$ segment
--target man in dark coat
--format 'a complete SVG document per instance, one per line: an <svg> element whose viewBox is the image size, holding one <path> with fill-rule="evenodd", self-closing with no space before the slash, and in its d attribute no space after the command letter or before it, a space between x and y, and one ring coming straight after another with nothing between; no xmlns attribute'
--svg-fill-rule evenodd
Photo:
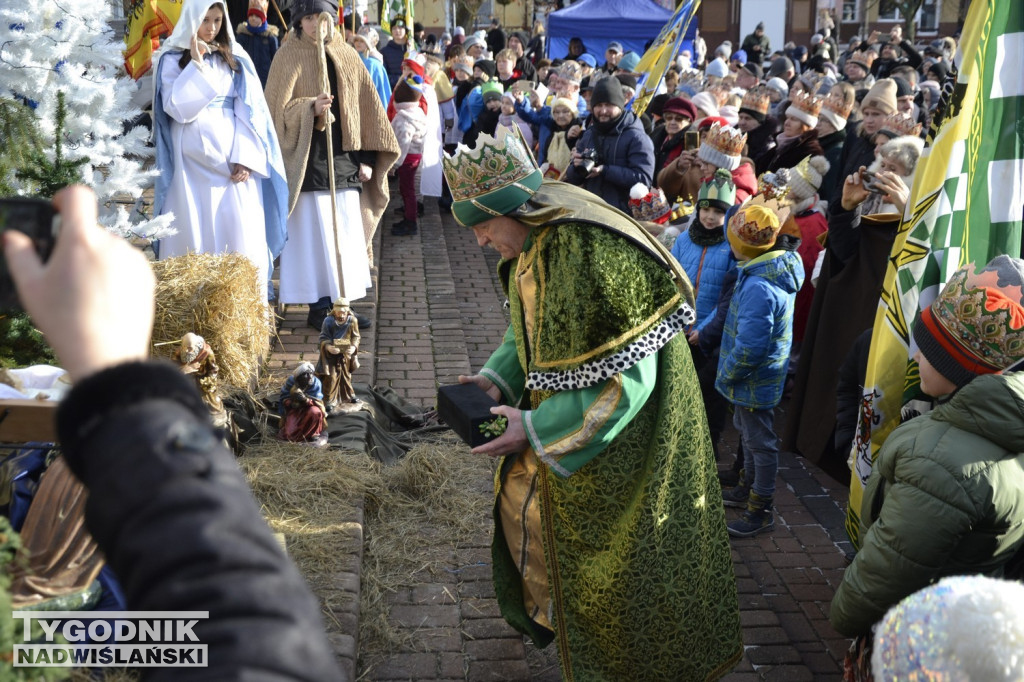
<svg viewBox="0 0 1024 682"><path fill-rule="evenodd" d="M654 157L653 143L645 132L639 119L633 112L624 110L625 102L621 84L617 78L604 78L596 84L591 98L592 124L584 133L572 154L572 161L563 179L571 184L579 185L597 195L616 208L628 213L629 189L638 182L650 187L653 181Z"/></svg>
<svg viewBox="0 0 1024 682"><path fill-rule="evenodd" d="M741 49L748 55L748 60L758 64L763 64L767 56L771 54L770 45L770 41L765 31L763 22L759 22L756 27L753 33L748 35L744 40Z"/></svg>
<svg viewBox="0 0 1024 682"><path fill-rule="evenodd" d="M506 34L501 28L499 20L494 16L491 21L490 29L487 33L486 40L487 47L491 54L495 55L506 47Z"/></svg>

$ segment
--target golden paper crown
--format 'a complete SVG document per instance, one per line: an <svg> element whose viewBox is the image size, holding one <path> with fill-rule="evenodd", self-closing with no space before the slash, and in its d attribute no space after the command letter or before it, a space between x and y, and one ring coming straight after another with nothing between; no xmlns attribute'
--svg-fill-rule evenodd
<svg viewBox="0 0 1024 682"><path fill-rule="evenodd" d="M851 102L847 105L841 96L836 96L828 95L822 104L822 109L832 112L844 120L848 119L853 109L855 102Z"/></svg>
<svg viewBox="0 0 1024 682"><path fill-rule="evenodd" d="M798 92L790 98L790 105L812 117L817 118L824 102L819 98L803 92Z"/></svg>
<svg viewBox="0 0 1024 682"><path fill-rule="evenodd" d="M767 88L763 87L755 87L745 93L742 99L741 108L758 112L766 116L771 108L771 100Z"/></svg>
<svg viewBox="0 0 1024 682"><path fill-rule="evenodd" d="M702 91L704 84L704 75L699 71L690 70L681 73L678 88L685 86L693 88L697 91Z"/></svg>
<svg viewBox="0 0 1024 682"><path fill-rule="evenodd" d="M857 50L848 59L849 62L853 62L858 64L865 68L865 70L869 71L875 58L872 52Z"/></svg>
<svg viewBox="0 0 1024 682"><path fill-rule="evenodd" d="M897 112L888 116L879 130L893 133L895 137L904 136L915 136L919 135L921 129L921 125L915 122L911 116Z"/></svg>
<svg viewBox="0 0 1024 682"><path fill-rule="evenodd" d="M730 126L723 127L718 123L713 123L706 139L702 142L702 146L708 146L726 155L735 157L741 156L746 143L747 137L746 133Z"/></svg>

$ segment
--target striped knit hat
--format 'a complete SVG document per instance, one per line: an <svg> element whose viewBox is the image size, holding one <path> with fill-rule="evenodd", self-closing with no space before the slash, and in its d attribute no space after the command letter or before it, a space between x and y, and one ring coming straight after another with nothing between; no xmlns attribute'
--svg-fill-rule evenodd
<svg viewBox="0 0 1024 682"><path fill-rule="evenodd" d="M913 332L914 339L928 362L944 377L959 387L966 385L977 375L999 373L1024 359L1024 261L1000 254L977 273L972 263L960 268L950 279L934 302L920 313Z"/></svg>

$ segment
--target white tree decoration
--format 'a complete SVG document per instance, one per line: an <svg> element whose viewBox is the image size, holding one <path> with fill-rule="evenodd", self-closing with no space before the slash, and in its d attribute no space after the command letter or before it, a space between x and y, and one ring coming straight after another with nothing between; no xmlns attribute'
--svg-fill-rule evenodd
<svg viewBox="0 0 1024 682"><path fill-rule="evenodd" d="M108 0L21 0L0 2L0 97L34 104L42 140L54 140L58 91L64 92L67 111L64 134L64 155L69 160L88 158L82 169L84 182L95 190L99 198L102 224L123 236L143 236L156 239L172 233L171 216L161 216L152 220L134 210L132 216L118 202L136 202L153 182L157 170L145 170L144 163L155 151L145 143L150 131L139 125L125 131L125 124L143 113L131 100L138 86L123 72L123 43L108 23L111 14Z"/></svg>

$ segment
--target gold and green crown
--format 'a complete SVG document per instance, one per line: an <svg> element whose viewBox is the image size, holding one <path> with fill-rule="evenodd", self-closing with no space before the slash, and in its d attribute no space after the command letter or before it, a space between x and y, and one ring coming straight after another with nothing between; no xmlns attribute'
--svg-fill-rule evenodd
<svg viewBox="0 0 1024 682"><path fill-rule="evenodd" d="M484 134L479 135L474 150L460 144L453 155L444 154L443 168L453 199L452 214L460 224L471 227L494 217L505 215L518 208L531 198L542 183L543 176L515 125L514 130L498 125L494 137Z"/></svg>

